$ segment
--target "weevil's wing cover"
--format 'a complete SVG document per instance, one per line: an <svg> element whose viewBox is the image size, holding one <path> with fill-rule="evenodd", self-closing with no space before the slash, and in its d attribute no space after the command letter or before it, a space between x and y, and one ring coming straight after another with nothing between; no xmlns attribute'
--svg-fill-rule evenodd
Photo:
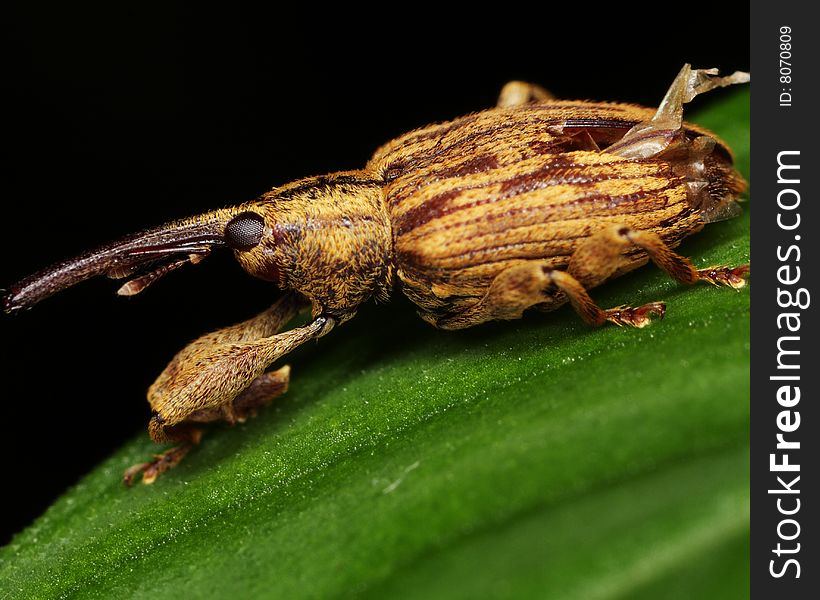
<svg viewBox="0 0 820 600"><path fill-rule="evenodd" d="M689 64L685 64L673 82L652 119L636 125L626 133L622 139L606 149L607 153L614 154L629 159L647 159L658 155L667 149L683 125L683 104L690 102L698 95L714 88L749 82L750 77L749 73L737 71L726 77L717 77L718 69L692 69Z"/></svg>

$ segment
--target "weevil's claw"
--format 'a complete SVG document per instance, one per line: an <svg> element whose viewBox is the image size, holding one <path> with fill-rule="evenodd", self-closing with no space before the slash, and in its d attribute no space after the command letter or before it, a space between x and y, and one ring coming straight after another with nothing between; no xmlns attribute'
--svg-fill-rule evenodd
<svg viewBox="0 0 820 600"><path fill-rule="evenodd" d="M665 315L666 307L664 302L653 302L634 308L627 306L621 306L611 309L605 310L606 320L619 326L630 326L638 328L642 328L649 325L653 316L662 319Z"/></svg>
<svg viewBox="0 0 820 600"><path fill-rule="evenodd" d="M726 286L738 290L742 289L746 285L748 277L750 273L750 265L746 264L734 268L725 266L715 266L704 269L698 270L698 274L701 280L706 281L717 286Z"/></svg>
<svg viewBox="0 0 820 600"><path fill-rule="evenodd" d="M151 463L141 463L132 466L127 469L123 474L123 482L127 487L131 487L135 480L135 478L145 471Z"/></svg>

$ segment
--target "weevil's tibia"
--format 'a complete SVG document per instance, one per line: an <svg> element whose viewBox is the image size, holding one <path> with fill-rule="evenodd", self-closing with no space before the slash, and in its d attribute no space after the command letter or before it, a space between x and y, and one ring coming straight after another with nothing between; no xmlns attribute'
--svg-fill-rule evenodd
<svg viewBox="0 0 820 600"><path fill-rule="evenodd" d="M718 266L714 266L698 270L698 280L707 282L717 286L726 286L738 290L742 289L746 284L746 280L750 273L750 265L747 264L736 267Z"/></svg>

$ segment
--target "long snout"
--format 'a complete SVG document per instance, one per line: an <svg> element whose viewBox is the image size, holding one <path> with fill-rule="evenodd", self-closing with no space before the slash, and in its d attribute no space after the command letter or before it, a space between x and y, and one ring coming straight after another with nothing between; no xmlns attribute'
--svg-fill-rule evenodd
<svg viewBox="0 0 820 600"><path fill-rule="evenodd" d="M224 233L227 225L238 209L229 208L175 221L162 226L137 233L55 264L12 285L3 298L3 309L7 314L31 307L45 298L94 276L104 275L117 279L138 275L120 289L120 293L126 295L137 293L164 274L188 262L197 262L215 248L225 245ZM141 277L137 274L146 268L154 269Z"/></svg>

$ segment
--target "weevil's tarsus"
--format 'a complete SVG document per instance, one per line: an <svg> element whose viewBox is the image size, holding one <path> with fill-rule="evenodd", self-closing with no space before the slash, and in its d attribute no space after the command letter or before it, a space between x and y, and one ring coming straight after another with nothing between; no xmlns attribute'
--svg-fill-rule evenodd
<svg viewBox="0 0 820 600"><path fill-rule="evenodd" d="M718 87L744 83L750 80L749 73L737 71L726 77L717 77L718 69L694 69L687 63L683 67L673 82L653 117L648 121L637 124L624 135L622 139L606 149L606 152L630 159L645 159L659 155L669 147L675 137L683 129L683 104L690 102L698 95Z"/></svg>
<svg viewBox="0 0 820 600"><path fill-rule="evenodd" d="M664 302L653 302L636 307L621 306L610 309L604 311L604 320L619 326L629 326L637 328L643 328L651 323L651 318L654 317L661 319L665 316L666 306Z"/></svg>
<svg viewBox="0 0 820 600"><path fill-rule="evenodd" d="M152 484L162 474L177 465L201 440L203 433L202 429L184 426L177 428L174 440L180 444L158 454L155 454L153 459L147 462L136 464L128 468L123 474L123 483L130 487L141 475L143 484Z"/></svg>
<svg viewBox="0 0 820 600"><path fill-rule="evenodd" d="M699 280L718 286L730 287L736 290L739 290L745 287L750 273L750 265L747 264L736 267L716 266L698 270L698 274Z"/></svg>

